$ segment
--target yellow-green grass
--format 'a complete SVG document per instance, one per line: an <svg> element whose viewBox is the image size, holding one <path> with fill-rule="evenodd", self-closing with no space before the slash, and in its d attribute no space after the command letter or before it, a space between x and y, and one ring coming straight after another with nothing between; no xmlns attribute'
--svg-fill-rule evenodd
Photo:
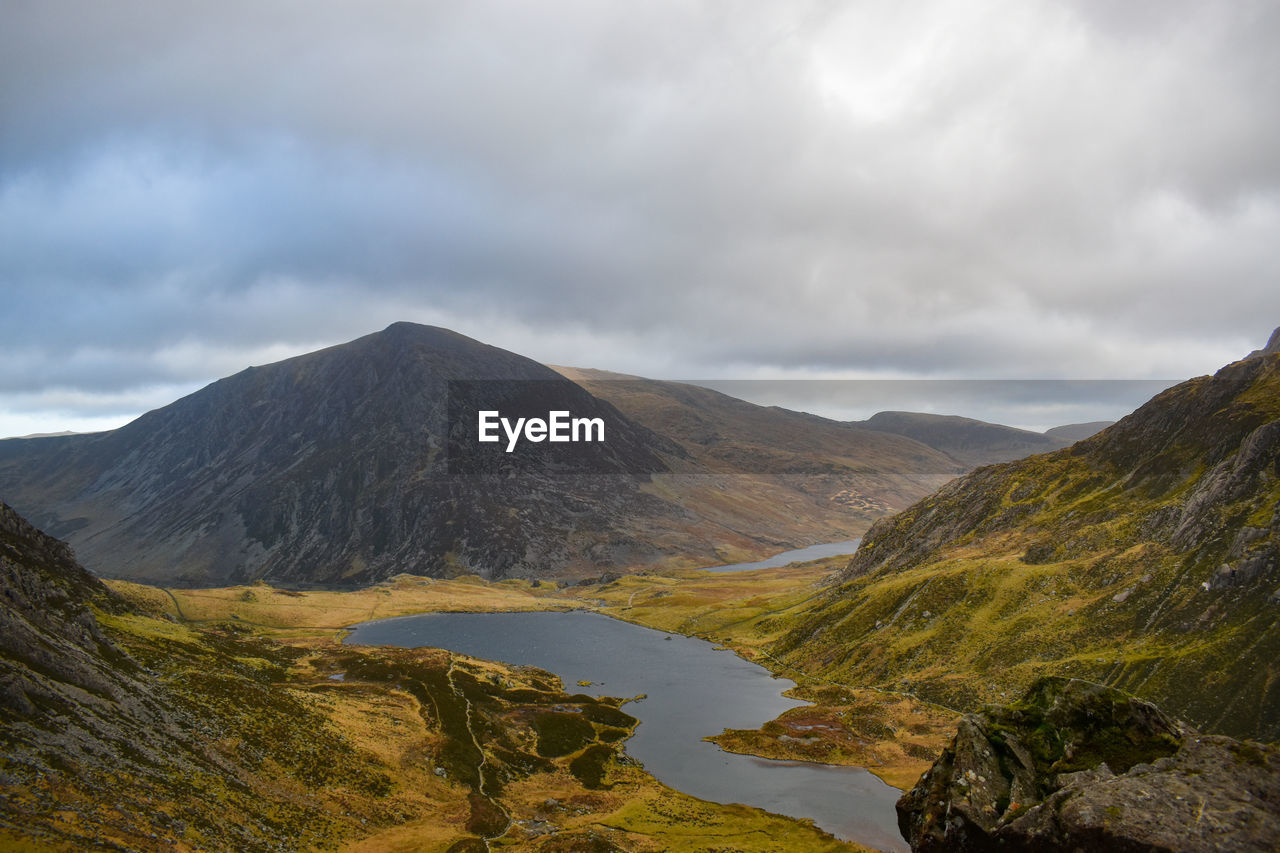
<svg viewBox="0 0 1280 853"><path fill-rule="evenodd" d="M1230 610L1200 584L1209 574L1169 547L1134 535L1135 519L1162 505L1121 511L1063 534L1064 548L1044 563L1026 561L1027 551L1045 538L1044 530L1068 513L1102 515L1107 504L1096 490L1067 502L1045 521L1033 516L1025 527L967 537L915 564L851 579L833 588L792 621L789 633L769 650L789 664L831 681L909 692L957 710L971 710L985 703L1011 701L1042 675L1070 676L1111 684L1156 702L1196 725L1240 736L1254 736L1275 723L1261 697L1267 693L1280 636L1275 611L1263 601L1232 600ZM1260 525L1274 517L1277 487L1258 495L1251 515Z"/></svg>
<svg viewBox="0 0 1280 853"><path fill-rule="evenodd" d="M864 767L898 789L909 789L934 762L954 732L955 714L945 709L919 702L911 697L875 690L820 685L795 688L787 694L812 703L789 710L756 730L730 730L708 739L729 751L787 760L797 760Z"/></svg>
<svg viewBox="0 0 1280 853"><path fill-rule="evenodd" d="M611 616L666 631L704 637L716 641L778 674L797 680L798 688L789 694L813 703L786 713L757 730L731 730L710 739L726 750L769 757L865 767L893 786L908 789L931 764L953 733L957 712L902 693L884 689L847 689L846 682L830 679L808 667L773 656L770 650L822 597L835 572L843 568L847 558L832 558L786 567L727 573L692 571L627 576L607 584L564 590L562 596L572 595ZM820 726L806 731L795 727L809 725Z"/></svg>
<svg viewBox="0 0 1280 853"><path fill-rule="evenodd" d="M607 584L571 588L561 591L559 596L586 603L611 616L666 631L723 640L747 651L762 646L777 637L780 627L769 622L770 617L801 608L815 597L844 563L838 558L785 567L726 573L687 570L624 576Z"/></svg>
<svg viewBox="0 0 1280 853"><path fill-rule="evenodd" d="M715 741L728 750L772 757L864 766L897 787L908 787L931 762L951 732L955 714L905 695L865 689L835 698L821 691L841 685L771 654L769 648L805 614L846 560L832 558L801 565L730 573L685 570L624 576L609 583L562 588L511 581L494 583L471 577L445 581L401 576L381 585L358 591L285 591L262 584L219 589L165 590L112 581L114 588L135 602L178 619L179 611L185 623L170 623L163 630L179 633L203 624L235 624L273 638L321 649L340 637L343 629L359 622L420 612L530 610L588 607L611 616L661 630L708 638L801 684L796 696L814 703L755 732L722 733ZM842 729L819 730L820 744L776 737L810 713L842 721ZM389 838L403 833L395 828Z"/></svg>
<svg viewBox="0 0 1280 853"><path fill-rule="evenodd" d="M381 584L354 591L307 590L299 591L277 588L261 582L246 586L202 589L163 589L120 581L106 581L112 588L150 613L163 613L185 622L208 623L233 620L265 630L278 639L327 637L337 630L371 620L434 611L504 611L562 609L572 605L551 598L556 586L548 583L535 587L524 581L488 582L473 576L444 580L401 575Z"/></svg>
<svg viewBox="0 0 1280 853"><path fill-rule="evenodd" d="M328 731L339 734L348 751L333 760L385 774L391 785L385 797L373 797L339 786L327 793L311 790L296 777L299 744L280 744L282 754L263 764L261 780L253 783L264 797L283 796L309 803L313 828L304 831L292 810L275 815L303 845L358 851L442 850L476 835L466 829L470 808L466 786L432 773L434 758L448 741L447 733L434 727L432 712L408 689L358 678L334 682L329 676L346 670L346 654L396 655L394 651L351 650L335 643L335 629L366 619L429 610L498 610L579 607L583 602L551 586L459 580L444 582L402 577L382 586L353 592L281 591L262 584L218 590L161 590L113 581L112 587L154 615L100 613L102 624L127 648L151 665L167 660L166 683L177 684L232 665L252 679L266 679L295 706L308 708ZM498 802L515 821L504 835L489 842L492 849L532 850L554 837L571 849L593 837L610 840L629 850L863 850L834 838L809 824L746 807L703 802L668 788L626 761L608 761L603 789L588 789L566 768L582 750L556 760L554 769L504 783ZM500 685L502 691L561 688L552 676L441 652L480 682ZM243 705L229 705L211 696L211 709L231 716L246 732L270 725L272 711ZM284 670L275 655L260 656L267 636L286 639L298 650ZM491 717L484 731L499 723L509 738L529 744L531 735L517 717ZM228 808L228 792L214 779L202 779L198 787L214 808ZM539 821L556 825L554 836L539 836ZM233 756L240 747L235 738L219 747ZM772 581L784 588L788 572ZM482 748L493 759L487 739Z"/></svg>

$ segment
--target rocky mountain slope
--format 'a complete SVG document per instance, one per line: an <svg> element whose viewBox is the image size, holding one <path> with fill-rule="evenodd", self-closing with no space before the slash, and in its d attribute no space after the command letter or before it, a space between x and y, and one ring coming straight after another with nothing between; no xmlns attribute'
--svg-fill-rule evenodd
<svg viewBox="0 0 1280 853"><path fill-rule="evenodd" d="M1077 680L1046 678L1036 683L1024 698L1007 706L994 706L961 719L954 739L935 764L898 803L900 828L917 853L952 851L1045 851L1110 850L1196 853L1275 850L1280 844L1280 748L1197 733L1148 704L1110 688Z"/></svg>
<svg viewBox="0 0 1280 853"><path fill-rule="evenodd" d="M1276 328L1269 338L1267 343L1262 349L1253 351L1245 358L1251 359L1262 356L1280 353L1280 328Z"/></svg>
<svg viewBox="0 0 1280 853"><path fill-rule="evenodd" d="M1115 425L1062 451L975 470L906 510L874 525L840 581L774 650L802 668L846 681L905 690L959 710L1018 695L1043 673L1073 676L1116 686L1155 702L1206 731L1266 739L1280 738L1280 366L1280 355L1245 360L1167 390Z"/></svg>
<svg viewBox="0 0 1280 853"><path fill-rule="evenodd" d="M469 572L489 577L579 575L664 563L700 565L858 535L875 517L918 498L961 470L951 460L910 440L869 434L844 443L842 464L779 450L764 469L754 455L692 456L681 441L668 438L539 363L442 329L399 323L356 341L236 374L108 433L0 441L0 495L44 528L69 539L88 567L107 576L212 585L264 577L290 582L361 584L402 572L438 576ZM476 411L544 417L554 409L607 423L606 441L575 444L525 441L511 454L503 442L476 442ZM842 480L838 496L808 485L815 466L831 466L828 481ZM803 424L792 424L803 445Z"/></svg>
<svg viewBox="0 0 1280 853"><path fill-rule="evenodd" d="M236 713L258 724L294 713L299 725L316 722L307 710L283 696L264 696L263 676L274 671L246 664L257 649L216 640L209 644L191 635L177 641L178 628L157 623L149 647L122 642L130 636L108 631L102 623L137 624L140 616L76 563L66 545L34 529L7 506L0 503L0 572L4 591L0 607L0 846L6 849L171 849L178 838L199 846L261 850L292 834L281 825L290 807L299 815L322 810L313 796L287 803L269 787L296 783L303 774L295 750L303 739L335 750L327 759L336 770L352 753L323 729L278 736L257 753L257 762L269 758L280 775L274 782L260 778L248 744L237 754L222 740L243 737L245 727L210 708L231 700L240 703ZM377 783L367 766L335 772L333 781ZM195 661L200 684L191 684L185 666ZM226 698L209 689L216 685L234 692Z"/></svg>
<svg viewBox="0 0 1280 853"><path fill-rule="evenodd" d="M639 490L652 472L666 469L658 454L677 449L539 364L445 330L397 323L381 333L272 365L247 369L109 433L0 443L0 494L47 529L71 540L88 566L115 576L212 582L263 576L327 582L360 582L402 571L439 574L459 565L497 576L538 561L561 567L591 547L611 549L621 563L652 550L638 547L610 522L620 516L669 521L681 514ZM568 473L560 473L538 455L566 445L527 446L521 454L504 454L500 444L487 445L488 455L464 458L471 467L452 476L450 430L473 427L474 412L453 424L448 409L451 390L478 408L515 409L532 387L545 407L610 421L609 442L574 445Z"/></svg>
<svg viewBox="0 0 1280 853"><path fill-rule="evenodd" d="M887 512L911 503L909 496L930 484L939 485L971 467L915 439L866 429L804 413L753 404L698 385L644 378L591 369L556 367L557 371L613 405L635 421L679 444L693 465L700 472L742 484L752 477L787 485L814 498L805 510L820 518L853 512L870 522Z"/></svg>
<svg viewBox="0 0 1280 853"><path fill-rule="evenodd" d="M151 687L141 666L106 636L89 608L90 604L119 611L124 603L77 563L66 544L41 534L5 504L0 503L0 694L0 714L5 722L6 764L49 771L54 766L48 752L55 751L65 760L93 765L95 753L117 752L127 743L140 760L155 760L157 755L170 751L172 728L170 715ZM138 725L123 724L121 709Z"/></svg>

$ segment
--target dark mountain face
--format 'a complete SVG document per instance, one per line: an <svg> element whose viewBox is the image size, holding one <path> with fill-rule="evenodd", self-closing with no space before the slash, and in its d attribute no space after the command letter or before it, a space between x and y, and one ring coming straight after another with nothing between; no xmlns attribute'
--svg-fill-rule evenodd
<svg viewBox="0 0 1280 853"><path fill-rule="evenodd" d="M679 449L538 363L444 330L398 323L381 333L272 365L245 370L109 433L7 442L0 446L0 492L46 528L71 539L87 564L115 576L216 582L261 577L324 582L361 582L401 571L435 575L465 569L496 577L538 566L554 572L602 547L621 562L653 555L612 523L620 516L670 518L683 512L639 491ZM469 443L478 409L527 414L533 396L541 409L600 419L608 433L604 442L571 444L523 443L517 452L505 453L506 441L482 446Z"/></svg>
<svg viewBox="0 0 1280 853"><path fill-rule="evenodd" d="M201 754L165 695L140 664L109 639L90 609L90 604L122 613L127 606L75 562L68 546L41 533L0 502L0 711L0 752L4 759L0 780L0 838L5 829L25 830L29 815L61 810L68 815L79 806L71 790L122 791L160 776L179 777L209 770L215 766Z"/></svg>
<svg viewBox="0 0 1280 853"><path fill-rule="evenodd" d="M858 535L883 512L917 499L964 469L953 460L912 440L764 409L728 397L679 403L716 434L691 442L680 424L645 418L529 359L442 329L399 323L360 340L230 376L110 433L0 441L0 495L53 534L69 539L87 566L109 576L207 585L264 578L289 582L361 584L402 572L438 576L469 572L489 577L580 576L650 564L703 565ZM496 441L481 443L478 414L493 411L510 422L562 412L604 431L604 441L555 442L524 432L514 448L502 427L489 432Z"/></svg>
<svg viewBox="0 0 1280 853"><path fill-rule="evenodd" d="M948 454L969 467L1013 460L1059 449L1070 443L1068 439L1047 433L1039 433L957 416L922 413L885 411L855 425L869 429L908 437Z"/></svg>
<svg viewBox="0 0 1280 853"><path fill-rule="evenodd" d="M104 636L87 605L93 600L106 607L119 604L105 586L77 564L68 546L37 531L8 506L0 502L0 641L0 666L5 674L0 679L0 704L9 714L25 717L37 714L37 708L63 704L65 695L89 693L103 698L127 695L136 685L132 678L138 668Z"/></svg>

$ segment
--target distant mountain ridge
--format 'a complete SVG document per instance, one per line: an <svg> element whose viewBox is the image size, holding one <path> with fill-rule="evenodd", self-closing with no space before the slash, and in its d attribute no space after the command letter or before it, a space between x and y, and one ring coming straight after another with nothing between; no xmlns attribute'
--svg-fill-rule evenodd
<svg viewBox="0 0 1280 853"><path fill-rule="evenodd" d="M970 467L1021 458L1028 455L1056 450L1069 444L1069 439L958 416L892 411L884 411L855 424L869 429L907 436L948 454Z"/></svg>
<svg viewBox="0 0 1280 853"><path fill-rule="evenodd" d="M1042 433L959 416L912 412L884 411L875 414L866 420L851 422L854 426L906 436L946 453L968 467L1017 460L1033 454L1055 451L1095 434L1115 422L1105 421L1063 425L1049 429Z"/></svg>
<svg viewBox="0 0 1280 853"><path fill-rule="evenodd" d="M702 470L727 474L753 474L794 479L797 488L821 498L809 511L822 513L824 502L831 501L862 512L869 522L892 507L903 506L905 496L929 481L938 485L970 467L939 450L910 437L856 428L850 424L778 407L757 405L698 385L645 378L585 368L557 367L553 368L619 408L632 419L678 443Z"/></svg>
<svg viewBox="0 0 1280 853"><path fill-rule="evenodd" d="M1070 443L1088 438L1113 424L1115 421L1095 421L1089 422L1063 425L1046 430L1044 434L1048 436L1064 440Z"/></svg>

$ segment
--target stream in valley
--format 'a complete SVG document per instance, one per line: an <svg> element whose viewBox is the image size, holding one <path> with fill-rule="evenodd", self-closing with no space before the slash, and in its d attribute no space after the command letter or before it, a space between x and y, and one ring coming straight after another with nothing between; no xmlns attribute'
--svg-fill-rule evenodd
<svg viewBox="0 0 1280 853"><path fill-rule="evenodd" d="M894 804L901 793L864 769L772 760L729 753L702 739L728 728L756 728L789 708L806 704L780 695L795 684L704 640L661 632L586 611L498 613L431 613L370 622L355 627L346 642L357 644L441 648L476 657L543 668L559 676L570 692L628 697L646 694L646 698L623 707L641 722L625 750L663 783L690 795L715 802L747 804L792 817L809 818L833 835L887 851L908 850L898 832ZM590 687L574 687L580 680L593 682Z"/></svg>
<svg viewBox="0 0 1280 853"><path fill-rule="evenodd" d="M851 555L856 551L861 540L855 539L832 543L823 543L799 549L782 552L765 559L757 561L706 567L701 570L713 572L735 572L769 568L782 567L794 562L803 562L841 555Z"/></svg>

